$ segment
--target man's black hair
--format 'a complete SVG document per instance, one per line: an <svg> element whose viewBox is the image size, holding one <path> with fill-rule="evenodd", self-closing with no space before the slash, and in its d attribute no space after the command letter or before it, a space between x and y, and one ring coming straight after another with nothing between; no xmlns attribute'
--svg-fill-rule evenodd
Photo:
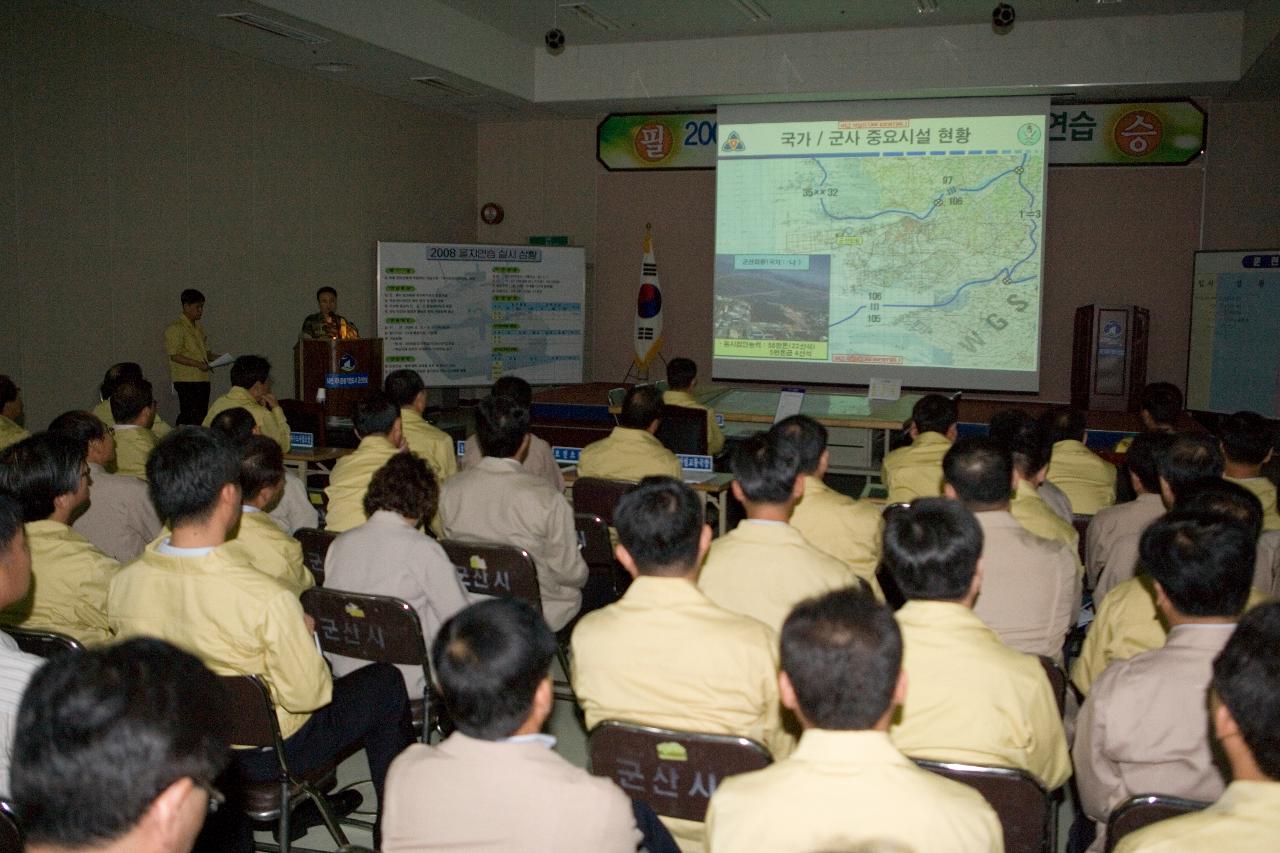
<svg viewBox="0 0 1280 853"><path fill-rule="evenodd" d="M1236 617L1242 612L1247 600L1255 566L1256 538L1245 526L1218 514L1175 510L1151 523L1144 531L1140 540L1140 562L1147 574L1161 585L1173 606L1181 613L1194 617Z"/></svg>
<svg viewBox="0 0 1280 853"><path fill-rule="evenodd" d="M440 629L432 645L432 662L445 706L458 730L469 737L492 741L501 740L513 734L529 716L537 687L547 676L556 651L556 639L543 618L526 602L510 598L495 598L471 605L453 616Z"/></svg>
<svg viewBox="0 0 1280 853"><path fill-rule="evenodd" d="M800 414L788 417L774 425L770 431L771 441L791 446L799 456L799 469L802 474L812 474L817 470L823 453L827 449L828 433L825 427L813 418Z"/></svg>
<svg viewBox="0 0 1280 853"><path fill-rule="evenodd" d="M704 523L702 505L692 489L683 482L670 477L650 476L643 479L620 499L614 510L613 519L620 542L630 554L641 574L651 575L684 576L696 568L700 539Z"/></svg>
<svg viewBox="0 0 1280 853"><path fill-rule="evenodd" d="M221 490L228 483L238 484L240 473L240 452L227 437L208 428L188 425L179 427L162 438L149 455L146 465L146 472L150 495L160 518L172 529L187 523L199 523L208 519L216 507Z"/></svg>
<svg viewBox="0 0 1280 853"><path fill-rule="evenodd" d="M800 455L791 444L776 441L767 433L759 432L736 444L731 457L731 470L747 500L753 503L770 504L782 504L790 500L796 479L800 472Z"/></svg>
<svg viewBox="0 0 1280 853"><path fill-rule="evenodd" d="M1250 411L1241 411L1228 416L1219 426L1219 434L1226 458L1238 464L1260 466L1275 447L1276 435L1274 427L1258 413Z"/></svg>
<svg viewBox="0 0 1280 853"><path fill-rule="evenodd" d="M189 288L181 291L180 300L182 305L197 304L202 304L206 302L205 296L199 289Z"/></svg>
<svg viewBox="0 0 1280 853"><path fill-rule="evenodd" d="M142 411L155 402L152 384L147 380L139 378L121 379L110 397L110 406L113 418L117 425L127 424L137 418Z"/></svg>
<svg viewBox="0 0 1280 853"><path fill-rule="evenodd" d="M1173 428L1183 408L1183 395L1178 387L1168 382L1154 382L1145 386L1141 396L1140 408L1148 413L1152 421L1158 425Z"/></svg>
<svg viewBox="0 0 1280 853"><path fill-rule="evenodd" d="M314 295L318 302L320 296L326 293L333 295L336 299L338 295L335 288L326 285L318 288Z"/></svg>
<svg viewBox="0 0 1280 853"><path fill-rule="evenodd" d="M409 369L399 369L388 374L384 382L384 392L398 408L404 408L412 405L419 394L425 390L425 384L421 377L416 371Z"/></svg>
<svg viewBox="0 0 1280 853"><path fill-rule="evenodd" d="M1174 442L1174 438L1171 434L1162 432L1143 432L1135 436L1125 455L1125 464L1128 471L1136 476L1147 493L1160 494L1159 476L1162 461Z"/></svg>
<svg viewBox="0 0 1280 853"><path fill-rule="evenodd" d="M253 431L256 425L256 421L248 410L242 407L233 407L221 411L211 419L210 426L213 430L226 436L233 444L243 447L254 435Z"/></svg>
<svg viewBox="0 0 1280 853"><path fill-rule="evenodd" d="M903 645L900 630L890 610L877 602L871 592L854 586L800 602L783 623L781 635L781 666L793 686L801 712L815 728L837 730L863 730L872 728L889 708L901 669Z"/></svg>
<svg viewBox="0 0 1280 853"><path fill-rule="evenodd" d="M501 458L513 457L519 450L529 429L530 410L515 400L508 397L490 395L479 403L476 410L477 439L482 453L486 456Z"/></svg>
<svg viewBox="0 0 1280 853"><path fill-rule="evenodd" d="M386 394L375 390L355 402L352 411L353 428L359 437L363 438L373 435L387 435L393 429L395 422L400 416L400 409Z"/></svg>
<svg viewBox="0 0 1280 853"><path fill-rule="evenodd" d="M1177 434L1160 461L1159 475L1169 484L1176 503L1190 484L1202 479L1221 477L1224 471L1224 459L1218 442L1208 435L1188 433Z"/></svg>
<svg viewBox="0 0 1280 853"><path fill-rule="evenodd" d="M883 562L905 597L909 599L956 601L964 598L971 586L983 545L982 529L973 515L958 502L940 498L925 498L913 501L909 506L887 515L884 534Z"/></svg>
<svg viewBox="0 0 1280 853"><path fill-rule="evenodd" d="M938 394L928 394L921 397L913 406L911 420L918 433L931 432L945 434L958 419L958 405L954 399Z"/></svg>
<svg viewBox="0 0 1280 853"><path fill-rule="evenodd" d="M500 377L492 386L491 395L496 396L506 397L514 400L527 408L532 407L532 388L528 382L519 376L509 375Z"/></svg>
<svg viewBox="0 0 1280 853"><path fill-rule="evenodd" d="M626 428L646 430L649 425L660 418L663 405L663 394L655 385L637 385L630 389L625 396L619 418L620 425Z"/></svg>
<svg viewBox="0 0 1280 853"><path fill-rule="evenodd" d="M1175 508L1179 510L1217 514L1244 526L1255 540L1261 535L1263 528L1263 507L1258 497L1243 486L1218 477L1212 477L1190 482L1182 491Z"/></svg>
<svg viewBox="0 0 1280 853"><path fill-rule="evenodd" d="M0 409L11 402L17 399L19 395L19 389L14 381L7 375L0 374Z"/></svg>
<svg viewBox="0 0 1280 853"><path fill-rule="evenodd" d="M123 379L143 379L143 372L141 367L138 363L130 362L121 362L113 365L106 371L99 389L101 400L108 400L119 382Z"/></svg>
<svg viewBox="0 0 1280 853"><path fill-rule="evenodd" d="M1007 503L1010 499L1013 466L1011 453L1007 445L989 436L969 436L956 441L943 457L943 478L956 492L959 499L975 511Z"/></svg>
<svg viewBox="0 0 1280 853"><path fill-rule="evenodd" d="M22 505L18 498L6 490L0 490L0 551L6 551L20 531L24 530L24 514Z"/></svg>
<svg viewBox="0 0 1280 853"><path fill-rule="evenodd" d="M28 843L73 848L97 848L125 835L140 821L158 795L176 781L187 777L200 786L209 786L228 762L227 726L228 698L213 674L195 657L158 639L140 638L54 657L33 675L19 706L11 769L11 787Z"/></svg>
<svg viewBox="0 0 1280 853"><path fill-rule="evenodd" d="M263 490L282 483L285 474L283 452L276 440L260 435L251 437L242 449L239 479L242 492L242 500L247 502L258 496Z"/></svg>
<svg viewBox="0 0 1280 853"><path fill-rule="evenodd" d="M668 387L673 390L685 390L690 389L697 375L697 365L693 360L683 357L677 357L669 361L666 368Z"/></svg>
<svg viewBox="0 0 1280 853"><path fill-rule="evenodd" d="M1084 441L1086 435L1087 421L1085 413L1081 410L1065 406L1061 406L1050 410L1044 414L1042 421L1048 434L1048 440L1052 444L1067 440Z"/></svg>
<svg viewBox="0 0 1280 853"><path fill-rule="evenodd" d="M48 432L69 436L79 442L85 447L86 453L89 446L93 442L105 439L108 434L108 427L94 415L85 411L73 410L64 413L55 418L49 425Z"/></svg>
<svg viewBox="0 0 1280 853"><path fill-rule="evenodd" d="M230 381L233 386L246 389L250 388L259 382L267 382L270 375L271 366L268 360L262 356L250 354L237 357L230 368Z"/></svg>
<svg viewBox="0 0 1280 853"><path fill-rule="evenodd" d="M994 414L989 424L988 436L1007 448L1011 455L1013 466L1023 478L1033 477L1048 464L1051 449L1047 432L1042 424L1028 413L1020 409L1007 409Z"/></svg>
<svg viewBox="0 0 1280 853"><path fill-rule="evenodd" d="M1280 729L1280 602L1273 601L1256 606L1244 614L1222 651L1213 663L1212 690L1230 711L1248 748L1262 773L1273 781L1280 782L1280 739L1275 735Z"/></svg>
<svg viewBox="0 0 1280 853"><path fill-rule="evenodd" d="M66 435L46 432L35 434L0 451L0 488L9 491L20 501L25 522L48 519L55 512L55 499L61 495L77 492L80 486L82 467L85 463L86 449L80 441Z"/></svg>
<svg viewBox="0 0 1280 853"><path fill-rule="evenodd" d="M380 510L392 511L401 516L428 522L434 517L437 509L439 489L434 473L426 462L412 453L399 453L392 456L373 476L363 499L363 508L367 517Z"/></svg>

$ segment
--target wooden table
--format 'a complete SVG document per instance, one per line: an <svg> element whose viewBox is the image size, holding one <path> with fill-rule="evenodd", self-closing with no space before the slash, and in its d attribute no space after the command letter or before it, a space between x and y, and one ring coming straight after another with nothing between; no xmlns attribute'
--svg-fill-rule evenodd
<svg viewBox="0 0 1280 853"><path fill-rule="evenodd" d="M313 465L318 469L325 472L329 471L334 461L353 452L353 448L319 447L306 450L290 450L284 454L284 464L287 469L292 469L305 483L308 467Z"/></svg>
<svg viewBox="0 0 1280 853"><path fill-rule="evenodd" d="M718 516L717 535L724 535L727 531L728 496L733 477L730 473L716 473L706 480L695 482L685 481L698 495L702 503L704 514L708 503L713 503L717 506ZM565 484L565 494L572 504L572 486L578 475L575 467L561 469Z"/></svg>

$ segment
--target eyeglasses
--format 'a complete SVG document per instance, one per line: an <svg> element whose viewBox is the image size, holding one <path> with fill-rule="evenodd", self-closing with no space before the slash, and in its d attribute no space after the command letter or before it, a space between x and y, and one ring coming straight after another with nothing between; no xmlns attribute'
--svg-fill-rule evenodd
<svg viewBox="0 0 1280 853"><path fill-rule="evenodd" d="M209 783L193 780L195 784L206 792L209 798L207 807L208 815L214 815L226 801L225 795L218 789Z"/></svg>

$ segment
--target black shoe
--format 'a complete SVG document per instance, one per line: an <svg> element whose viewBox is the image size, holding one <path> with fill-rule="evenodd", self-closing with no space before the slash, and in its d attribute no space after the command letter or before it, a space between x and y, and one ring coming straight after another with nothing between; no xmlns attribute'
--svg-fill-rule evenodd
<svg viewBox="0 0 1280 853"><path fill-rule="evenodd" d="M320 811L311 799L307 798L290 814L289 839L291 843L299 840L311 829L324 823ZM363 803L363 795L357 789L348 789L325 797L335 817L342 818L357 810ZM279 844L279 825L277 821L273 829L273 835Z"/></svg>

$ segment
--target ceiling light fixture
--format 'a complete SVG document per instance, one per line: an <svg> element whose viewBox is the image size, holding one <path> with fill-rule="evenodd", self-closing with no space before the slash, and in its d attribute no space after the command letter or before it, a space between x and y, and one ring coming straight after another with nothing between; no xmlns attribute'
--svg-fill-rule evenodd
<svg viewBox="0 0 1280 853"><path fill-rule="evenodd" d="M772 15L755 0L729 0L736 7L748 18L754 22L764 22L772 20Z"/></svg>
<svg viewBox="0 0 1280 853"><path fill-rule="evenodd" d="M585 2L566 2L559 4L561 8L573 10L584 20L605 31L616 31L621 29L621 25L612 19L604 15Z"/></svg>
<svg viewBox="0 0 1280 853"><path fill-rule="evenodd" d="M936 13L939 9L937 0L916 0L917 13L921 15Z"/></svg>
<svg viewBox="0 0 1280 853"><path fill-rule="evenodd" d="M455 97L476 97L477 93L457 85L439 76L412 77L412 81L417 82L439 93Z"/></svg>
<svg viewBox="0 0 1280 853"><path fill-rule="evenodd" d="M334 73L341 73L354 70L358 67L350 63L338 62L321 62L312 64L313 69L318 71Z"/></svg>
<svg viewBox="0 0 1280 853"><path fill-rule="evenodd" d="M242 12L240 13L228 13L218 14L217 17L233 21L266 32L313 46L321 45L327 43L328 39L296 28L276 20L252 13Z"/></svg>

